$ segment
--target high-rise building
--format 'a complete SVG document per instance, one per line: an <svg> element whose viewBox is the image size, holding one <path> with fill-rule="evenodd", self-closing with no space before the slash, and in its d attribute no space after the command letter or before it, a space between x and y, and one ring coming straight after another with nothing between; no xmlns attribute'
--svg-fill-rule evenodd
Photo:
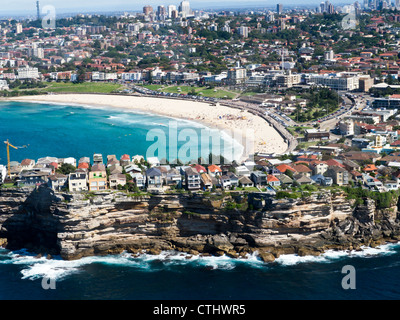
<svg viewBox="0 0 400 320"><path fill-rule="evenodd" d="M147 5L143 7L143 13L147 16L151 13L153 12L153 7L149 5Z"/></svg>
<svg viewBox="0 0 400 320"><path fill-rule="evenodd" d="M182 1L179 6L179 13L184 17L192 15L192 10L191 10L189 1Z"/></svg>
<svg viewBox="0 0 400 320"><path fill-rule="evenodd" d="M162 5L160 5L159 7L158 5L157 11L157 15L159 19L165 18L167 14L167 12L166 8Z"/></svg>
<svg viewBox="0 0 400 320"><path fill-rule="evenodd" d="M278 5L277 3L277 12L278 14L282 14L283 10L283 5L279 3Z"/></svg>
<svg viewBox="0 0 400 320"><path fill-rule="evenodd" d="M18 34L22 33L23 31L22 25L21 23L17 23L16 26L16 28L15 33Z"/></svg>
<svg viewBox="0 0 400 320"><path fill-rule="evenodd" d="M168 17L171 18L172 18L172 12L177 10L176 6L174 5L168 5L167 9L168 13Z"/></svg>
<svg viewBox="0 0 400 320"><path fill-rule="evenodd" d="M41 20L40 9L40 5L39 1L36 1L37 15L37 20Z"/></svg>
<svg viewBox="0 0 400 320"><path fill-rule="evenodd" d="M249 29L247 26L242 26L237 29L238 34L244 38L247 38L248 37Z"/></svg>

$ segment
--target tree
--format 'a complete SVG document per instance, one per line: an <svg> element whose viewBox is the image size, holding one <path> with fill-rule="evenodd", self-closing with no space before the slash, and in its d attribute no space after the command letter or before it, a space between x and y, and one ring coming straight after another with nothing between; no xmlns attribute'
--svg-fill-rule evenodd
<svg viewBox="0 0 400 320"><path fill-rule="evenodd" d="M57 173L65 175L69 175L71 173L75 172L76 168L76 167L72 165L67 163L63 163L56 171Z"/></svg>

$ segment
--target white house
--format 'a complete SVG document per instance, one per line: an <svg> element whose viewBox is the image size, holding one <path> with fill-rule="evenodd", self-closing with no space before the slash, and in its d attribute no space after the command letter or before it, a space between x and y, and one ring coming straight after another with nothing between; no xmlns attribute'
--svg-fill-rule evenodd
<svg viewBox="0 0 400 320"><path fill-rule="evenodd" d="M4 183L4 182L6 178L7 173L7 169L6 166L2 165L0 165L0 184Z"/></svg>

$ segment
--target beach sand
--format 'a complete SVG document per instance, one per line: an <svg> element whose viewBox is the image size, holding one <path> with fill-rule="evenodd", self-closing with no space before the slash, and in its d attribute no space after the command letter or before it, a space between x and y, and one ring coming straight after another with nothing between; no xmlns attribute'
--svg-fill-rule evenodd
<svg viewBox="0 0 400 320"><path fill-rule="evenodd" d="M212 128L217 128L224 131L235 139L245 147L244 158L254 153L270 153L281 154L285 152L287 148L287 144L277 131L272 127L265 120L246 111L219 105L215 106L208 103L173 99L157 98L149 97L85 94L58 94L55 95L26 96L6 99L9 100L47 103L56 103L93 106L110 107L150 113L165 116L198 122Z"/></svg>

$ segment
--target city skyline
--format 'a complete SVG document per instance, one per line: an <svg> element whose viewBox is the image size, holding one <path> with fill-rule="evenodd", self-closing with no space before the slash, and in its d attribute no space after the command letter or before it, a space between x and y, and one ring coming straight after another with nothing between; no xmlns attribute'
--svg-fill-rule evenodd
<svg viewBox="0 0 400 320"><path fill-rule="evenodd" d="M70 0L67 5L65 1L57 0L44 0L39 2L42 8L47 5L53 5L56 9L58 13L100 12L131 11L141 11L144 5L149 5L155 8L160 5L168 6L169 5L179 5L182 1L154 0L141 0L134 3L124 0L114 0L111 5L109 1L102 0L96 1L96 6L90 5L86 2L75 0ZM190 3L192 9L240 9L247 8L251 9L251 7L257 8L264 7L276 8L278 1L268 1L254 0L244 4L239 0L233 0L229 1L225 0L219 1L217 4L213 1L204 1L192 0ZM36 16L36 1L30 0L20 0L16 1L6 0L3 8L0 12L0 16L16 16L25 15ZM298 1L288 0L279 1L285 10L289 6L305 6L314 7L321 2L318 0L303 0ZM331 1L335 5L343 5L351 3L353 1L341 1Z"/></svg>

